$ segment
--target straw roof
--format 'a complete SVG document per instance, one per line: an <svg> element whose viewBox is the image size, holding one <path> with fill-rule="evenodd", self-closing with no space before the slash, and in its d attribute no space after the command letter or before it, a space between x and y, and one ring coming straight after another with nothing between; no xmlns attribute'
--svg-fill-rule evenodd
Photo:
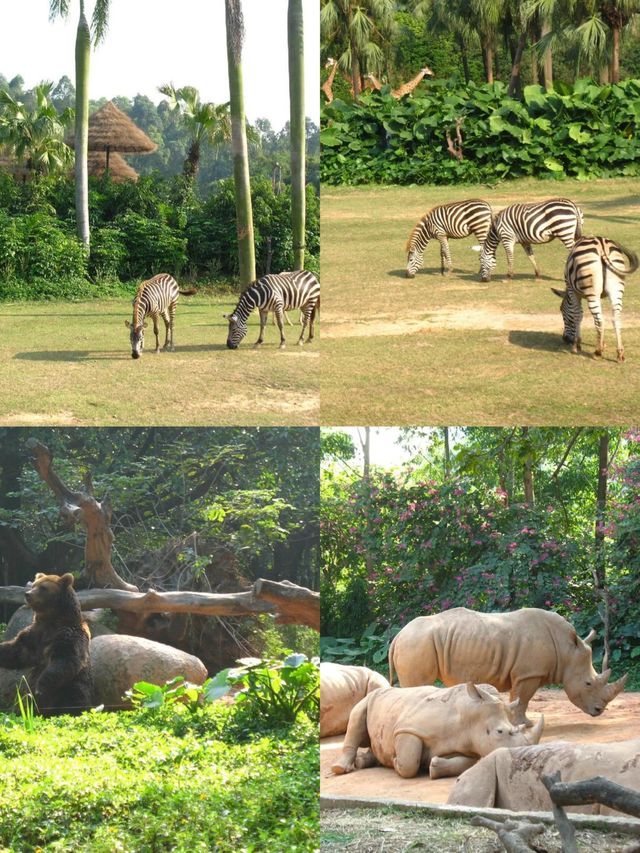
<svg viewBox="0 0 640 853"><path fill-rule="evenodd" d="M151 153L157 150L157 146L127 115L111 102L109 102L89 116L88 147L90 151L118 151L127 153ZM75 140L71 139L67 142L74 148Z"/></svg>
<svg viewBox="0 0 640 853"><path fill-rule="evenodd" d="M111 178L115 183L119 183L129 180L136 182L139 177L138 173L127 163L121 155L116 152L112 152L109 157L109 174ZM103 152L90 152L88 155L88 175L94 177L100 177L106 172L106 154Z"/></svg>

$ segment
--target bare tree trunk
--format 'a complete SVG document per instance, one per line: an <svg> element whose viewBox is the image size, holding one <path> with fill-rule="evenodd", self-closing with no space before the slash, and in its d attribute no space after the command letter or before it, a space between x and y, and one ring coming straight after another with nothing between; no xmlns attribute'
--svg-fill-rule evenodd
<svg viewBox="0 0 640 853"><path fill-rule="evenodd" d="M302 587L288 581L278 582L258 578L253 587L253 593L256 599L275 605L278 611L276 622L280 624L291 624L306 625L320 631L320 593Z"/></svg>
<svg viewBox="0 0 640 853"><path fill-rule="evenodd" d="M612 45L611 60L610 83L618 83L620 78L620 29L617 27L612 27Z"/></svg>
<svg viewBox="0 0 640 853"><path fill-rule="evenodd" d="M456 40L459 47L465 82L467 85L471 79L469 66L467 45L462 34L456 32Z"/></svg>
<svg viewBox="0 0 640 853"><path fill-rule="evenodd" d="M449 431L449 427L443 427L444 439L444 474L445 480L449 480L451 462L450 445Z"/></svg>
<svg viewBox="0 0 640 853"><path fill-rule="evenodd" d="M520 35L518 41L514 57L508 91L508 96L520 96L522 87L521 84L521 68L522 58L526 42L526 32L523 31Z"/></svg>
<svg viewBox="0 0 640 853"><path fill-rule="evenodd" d="M551 49L548 49L544 56L543 65L543 83L546 89L549 90L553 89L553 58ZM541 30L541 37L543 37L551 31L551 27L549 21L545 19L542 21Z"/></svg>
<svg viewBox="0 0 640 853"><path fill-rule="evenodd" d="M597 776L592 778L571 783L564 783L556 781L555 777L543 777L543 781L547 787L551 798L554 803L561 806L580 805L599 803L616 810L640 818L640 795L637 791L618 784L602 776Z"/></svg>
<svg viewBox="0 0 640 853"><path fill-rule="evenodd" d="M485 64L485 70L487 83L492 84L494 80L493 62L494 64L493 50L490 44L486 43L483 49L483 53Z"/></svg>
<svg viewBox="0 0 640 853"><path fill-rule="evenodd" d="M523 486L525 503L532 507L535 505L534 483L533 470L533 460L531 452L529 448L526 452L523 465ZM529 438L529 427L523 427L522 435L525 440Z"/></svg>
<svg viewBox="0 0 640 853"><path fill-rule="evenodd" d="M609 599L606 580L606 558L604 544L607 503L609 453L609 434L605 431L600 435L599 444L599 452L596 515L594 545L594 579L596 596L602 603L602 615L604 631L603 640L604 644L603 669L606 668L610 655L609 620Z"/></svg>
<svg viewBox="0 0 640 853"><path fill-rule="evenodd" d="M370 427L364 427L364 431L363 435L358 429L358 433L363 453L363 479L368 480L370 475Z"/></svg>
<svg viewBox="0 0 640 853"><path fill-rule="evenodd" d="M137 591L137 587L127 583L119 577L111 563L111 552L114 537L110 526L112 510L108 498L99 503L94 497L90 474L85 475L84 490L76 492L71 491L52 468L53 457L48 448L34 439L29 439L26 446L32 452L34 459L34 467L41 478L51 489L59 505L61 518L70 525L80 522L85 528L87 532L85 547L85 562L84 575L89 585L132 591Z"/></svg>

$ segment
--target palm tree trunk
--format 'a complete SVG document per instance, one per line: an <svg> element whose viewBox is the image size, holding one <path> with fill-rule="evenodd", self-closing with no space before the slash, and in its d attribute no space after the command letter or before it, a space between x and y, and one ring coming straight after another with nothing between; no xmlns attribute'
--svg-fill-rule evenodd
<svg viewBox="0 0 640 853"><path fill-rule="evenodd" d="M88 199L88 160L89 78L91 38L89 28L84 13L84 3L81 2L75 49L76 97L75 108L76 112L75 123L75 200L78 237L88 249L90 242Z"/></svg>
<svg viewBox="0 0 640 853"><path fill-rule="evenodd" d="M485 70L487 83L491 84L494 82L493 63L493 51L491 46L488 42L484 47L483 52L485 63Z"/></svg>
<svg viewBox="0 0 640 853"><path fill-rule="evenodd" d="M613 83L618 83L620 78L620 29L617 27L612 27L612 48L611 59L610 82Z"/></svg>
<svg viewBox="0 0 640 853"><path fill-rule="evenodd" d="M543 73L543 79L544 85L547 90L553 89L553 59L551 49L548 49L544 56ZM541 37L543 37L549 33L551 29L549 21L545 19L542 21L541 30Z"/></svg>
<svg viewBox="0 0 640 853"><path fill-rule="evenodd" d="M294 261L293 270L300 270L304 268L305 241L305 133L304 76L304 36L302 0L289 0L288 11L289 88L290 94L290 140L291 162L291 211Z"/></svg>
<svg viewBox="0 0 640 853"><path fill-rule="evenodd" d="M523 31L520 35L514 55L510 81L508 91L508 96L521 95L521 66L522 58L526 42L526 32Z"/></svg>
<svg viewBox="0 0 640 853"><path fill-rule="evenodd" d="M232 133L232 148L239 257L239 276L241 285L247 285L256 279L255 261L255 252L248 155L243 90L242 59L243 25L241 0L225 0L228 68Z"/></svg>
<svg viewBox="0 0 640 853"><path fill-rule="evenodd" d="M463 36L457 32L455 37L460 51L461 58L465 83L468 84L470 80L470 71L469 67L467 46Z"/></svg>

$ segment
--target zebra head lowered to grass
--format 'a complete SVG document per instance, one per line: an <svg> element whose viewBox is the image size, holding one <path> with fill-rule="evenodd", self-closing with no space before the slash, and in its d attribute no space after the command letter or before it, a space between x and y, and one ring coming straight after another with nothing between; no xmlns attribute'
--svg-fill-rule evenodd
<svg viewBox="0 0 640 853"><path fill-rule="evenodd" d="M598 337L595 355L602 356L604 349L604 328L601 301L602 297L608 297L611 303L617 343L617 360L622 363L625 359L621 336L621 315L624 290L624 277L638 270L639 262L635 253L607 238L595 236L582 238L574 246L568 257L565 268L566 291L552 288L554 293L562 298L561 311L564 323L563 340L572 344L572 352L581 352L581 323L583 315L582 299L586 299L593 318Z"/></svg>
<svg viewBox="0 0 640 853"><path fill-rule="evenodd" d="M521 244L534 267L536 277L540 277L540 271L533 253L532 244L548 243L557 237L570 250L582 234L583 212L571 199L555 198L541 202L513 204L505 208L494 216L487 236L481 249L480 260L480 277L483 282L489 281L496 262L496 253L499 243L503 245L506 253L508 266L507 279L511 279L513 275L513 256L515 243Z"/></svg>
<svg viewBox="0 0 640 853"><path fill-rule="evenodd" d="M441 266L441 275L452 271L452 262L447 238L462 238L474 234L482 243L486 239L491 223L492 212L489 203L478 199L471 199L458 202L454 202L434 207L423 216L413 229L406 246L407 256L406 276L412 279L422 266L424 252L430 240L437 239L440 244Z"/></svg>
<svg viewBox="0 0 640 853"><path fill-rule="evenodd" d="M314 323L319 306L320 292L320 285L316 276L309 271L297 271L266 275L249 285L241 295L232 315L223 315L229 324L227 340L227 348L236 349L247 333L247 320L256 307L260 312L260 331L256 346L263 343L265 326L267 322L269 312L273 310L280 333L280 349L286 345L283 325L284 311L299 308L301 313L302 327L298 345L303 345L305 330L309 325L307 344L313 340Z"/></svg>
<svg viewBox="0 0 640 853"><path fill-rule="evenodd" d="M141 283L133 301L133 314L132 321L125 320L125 326L130 329L131 356L135 359L140 358L144 345L144 331L147 326L145 318L151 315L156 343L155 353L160 353L158 326L158 317L162 316L165 326L165 340L163 349L173 351L174 347L173 338L173 326L176 307L179 295L190 296L196 293L196 289L181 290L173 277L167 274L159 274Z"/></svg>

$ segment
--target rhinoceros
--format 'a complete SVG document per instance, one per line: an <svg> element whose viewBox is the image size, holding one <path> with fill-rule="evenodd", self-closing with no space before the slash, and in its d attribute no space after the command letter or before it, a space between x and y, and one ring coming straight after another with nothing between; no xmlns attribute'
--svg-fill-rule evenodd
<svg viewBox="0 0 640 853"><path fill-rule="evenodd" d="M500 748L485 757L459 777L449 795L448 803L478 807L494 807L515 810L550 811L552 806L549 795L541 780L541 776L560 771L562 782L575 782L598 776L603 776L621 785L640 791L640 738L612 743L576 743L560 741L550 741L543 744L509 749ZM603 814L617 813L608 807L596 804L583 806L567 806L569 811Z"/></svg>
<svg viewBox="0 0 640 853"><path fill-rule="evenodd" d="M430 764L436 762L431 778L460 772L480 757L501 746L517 746L538 742L544 725L542 715L532 731L525 736L524 725L515 727L510 720L508 707L491 687L487 689L470 683L450 688L423 687L378 689L361 700L352 710L341 754L330 770L338 775L378 764L394 768L404 779L416 776L421 768L430 769ZM369 747L368 752L358 755L358 747Z"/></svg>
<svg viewBox="0 0 640 853"><path fill-rule="evenodd" d="M341 734L346 731L351 710L361 699L374 690L390 686L386 678L380 674L366 667L346 665L330 662L321 662L320 667L320 738Z"/></svg>
<svg viewBox="0 0 640 853"><path fill-rule="evenodd" d="M389 648L389 680L393 684L395 668L401 687L431 684L438 678L447 686L470 681L476 683L485 682L494 686L501 692L509 690L514 706L514 723L532 725L525 715L528 704L538 687L552 683L562 683L571 702L592 717L601 714L609 703L624 687L626 675L609 685L610 668L598 675L592 665L591 643L596 635L594 630L582 641L571 624L556 612L533 608L501 613L482 613L463 608L456 608L435 615L415 618L396 635Z"/></svg>

